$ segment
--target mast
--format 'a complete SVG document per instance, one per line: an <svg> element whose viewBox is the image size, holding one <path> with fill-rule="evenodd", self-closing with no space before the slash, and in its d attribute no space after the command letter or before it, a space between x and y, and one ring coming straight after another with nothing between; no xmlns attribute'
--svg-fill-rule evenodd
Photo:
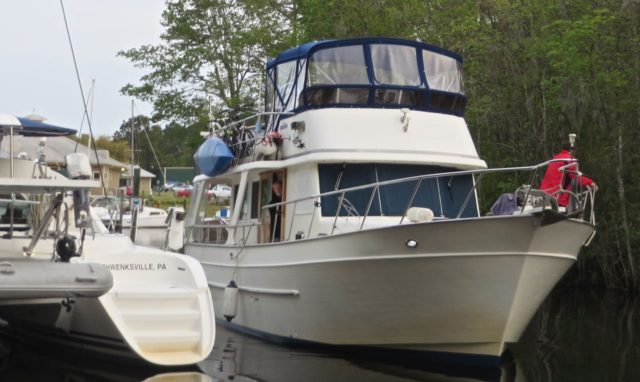
<svg viewBox="0 0 640 382"><path fill-rule="evenodd" d="M133 196L133 189L134 181L133 177L134 171L134 142L134 100L132 100L131 103L131 127L130 125L131 131L130 130L131 136L131 157L130 178L130 184L132 196Z"/></svg>
<svg viewBox="0 0 640 382"><path fill-rule="evenodd" d="M95 94L95 79L92 79L92 81L91 88L89 93L90 101L90 111L88 116L88 120L89 126L92 126L93 120L93 109ZM91 135L89 135L89 138L87 143L88 149L87 155L90 159L91 157L91 152L92 142ZM97 154L98 156L97 150L95 154L97 158ZM101 173L101 168L100 171Z"/></svg>

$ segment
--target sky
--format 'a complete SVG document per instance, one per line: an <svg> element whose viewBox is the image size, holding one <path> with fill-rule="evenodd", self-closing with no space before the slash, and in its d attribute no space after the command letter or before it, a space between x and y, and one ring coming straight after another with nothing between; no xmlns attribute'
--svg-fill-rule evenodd
<svg viewBox="0 0 640 382"><path fill-rule="evenodd" d="M83 104L65 28L64 20L59 0L0 0L0 107L0 113L23 116L33 113L46 117L48 123L79 130L83 115ZM146 70L133 67L132 63L121 57L116 57L117 52L150 44L158 44L163 30L160 24L161 14L164 8L164 0L64 0L64 6L82 83L86 98L93 80L95 81L92 124L95 135L112 135L131 114L131 98L122 96L119 91L127 83L137 83ZM152 110L151 105L135 101L135 113L149 115ZM82 131L87 131L86 121Z"/></svg>

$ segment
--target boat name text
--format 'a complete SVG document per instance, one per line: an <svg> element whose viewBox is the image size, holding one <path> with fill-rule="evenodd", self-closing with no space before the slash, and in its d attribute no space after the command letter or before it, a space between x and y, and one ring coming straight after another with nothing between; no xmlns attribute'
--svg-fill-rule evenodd
<svg viewBox="0 0 640 382"><path fill-rule="evenodd" d="M150 263L143 264L139 263L119 263L117 264L105 264L105 267L111 271L157 271L166 270L167 268L166 263L156 263L158 264Z"/></svg>

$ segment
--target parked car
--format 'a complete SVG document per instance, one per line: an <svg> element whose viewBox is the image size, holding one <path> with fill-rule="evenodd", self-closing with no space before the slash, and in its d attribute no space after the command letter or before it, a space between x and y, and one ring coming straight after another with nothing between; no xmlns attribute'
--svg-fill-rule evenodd
<svg viewBox="0 0 640 382"><path fill-rule="evenodd" d="M191 192L191 190L186 188L182 188L177 191L176 192L176 196L179 197L189 197Z"/></svg>
<svg viewBox="0 0 640 382"><path fill-rule="evenodd" d="M231 195L232 190L230 186L226 185L215 185L215 186L208 190L207 189L207 194L209 198L218 199L222 198L225 199L229 199Z"/></svg>
<svg viewBox="0 0 640 382"><path fill-rule="evenodd" d="M172 189L176 194L176 196L181 197L185 197L190 196L191 191L193 190L193 186L189 184L178 184L180 185L175 185Z"/></svg>
<svg viewBox="0 0 640 382"><path fill-rule="evenodd" d="M172 188L178 184L177 182L168 182L163 185L162 190L164 192L172 191Z"/></svg>

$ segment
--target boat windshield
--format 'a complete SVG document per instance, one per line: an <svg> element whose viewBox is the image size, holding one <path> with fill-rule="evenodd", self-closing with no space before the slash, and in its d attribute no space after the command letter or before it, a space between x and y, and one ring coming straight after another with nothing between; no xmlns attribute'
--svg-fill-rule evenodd
<svg viewBox="0 0 640 382"><path fill-rule="evenodd" d="M415 48L408 46L381 44L372 44L370 47L375 79L377 83L389 85L416 86L421 86L422 82L419 74L417 61L416 50Z"/></svg>
<svg viewBox="0 0 640 382"><path fill-rule="evenodd" d="M339 47L320 50L316 52L310 57L308 67L308 86L323 85L348 84L369 84L363 46L357 45L355 46Z"/></svg>
<svg viewBox="0 0 640 382"><path fill-rule="evenodd" d="M462 63L450 57L432 52L427 50L423 50L424 73L430 88L434 90L439 90L456 93L464 94Z"/></svg>

